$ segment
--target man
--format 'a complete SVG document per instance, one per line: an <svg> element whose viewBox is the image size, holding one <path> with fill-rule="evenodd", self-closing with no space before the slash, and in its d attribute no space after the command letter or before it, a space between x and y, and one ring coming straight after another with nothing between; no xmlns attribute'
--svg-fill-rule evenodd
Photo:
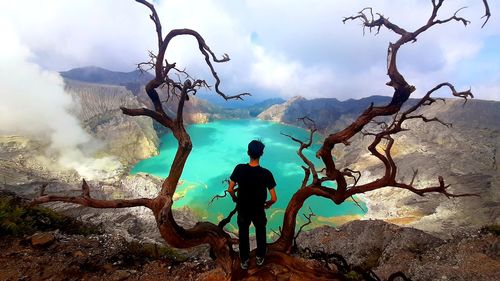
<svg viewBox="0 0 500 281"><path fill-rule="evenodd" d="M248 268L250 247L249 242L249 229L250 223L254 224L256 235L257 245L256 262L260 267L264 262L264 258L267 250L266 239L266 225L267 221L266 217L265 210L277 201L275 190L276 183L271 172L259 165L260 158L263 154L265 145L260 141L256 140L252 140L248 145L248 154L251 160L246 164L238 164L231 175L228 190L237 205L238 211L237 221L239 229L239 244L241 264L241 268L246 270ZM236 198L234 186L238 183L238 195ZM268 189L272 199L266 202Z"/></svg>

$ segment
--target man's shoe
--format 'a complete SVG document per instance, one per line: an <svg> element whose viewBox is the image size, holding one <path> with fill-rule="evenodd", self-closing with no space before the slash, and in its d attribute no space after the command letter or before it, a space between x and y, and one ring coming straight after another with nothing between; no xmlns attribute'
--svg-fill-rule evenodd
<svg viewBox="0 0 500 281"><path fill-rule="evenodd" d="M249 266L249 261L248 259L246 260L241 262L240 265L243 270L247 270Z"/></svg>
<svg viewBox="0 0 500 281"><path fill-rule="evenodd" d="M256 264L259 266L263 265L265 259L266 258L257 256L256 259Z"/></svg>

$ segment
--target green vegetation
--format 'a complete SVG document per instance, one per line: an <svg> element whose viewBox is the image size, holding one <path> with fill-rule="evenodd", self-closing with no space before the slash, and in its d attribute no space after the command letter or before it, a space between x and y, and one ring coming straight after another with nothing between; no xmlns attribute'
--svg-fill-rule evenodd
<svg viewBox="0 0 500 281"><path fill-rule="evenodd" d="M350 271L346 274L343 276L347 279L345 280L362 280L363 275L357 272L352 270L353 271Z"/></svg>
<svg viewBox="0 0 500 281"><path fill-rule="evenodd" d="M48 208L40 207L29 207L26 201L12 195L0 194L0 235L10 235L17 236L30 235L37 231L48 231L58 229L64 233L85 235L102 233L98 226L91 225L85 225L81 222L58 213Z"/></svg>

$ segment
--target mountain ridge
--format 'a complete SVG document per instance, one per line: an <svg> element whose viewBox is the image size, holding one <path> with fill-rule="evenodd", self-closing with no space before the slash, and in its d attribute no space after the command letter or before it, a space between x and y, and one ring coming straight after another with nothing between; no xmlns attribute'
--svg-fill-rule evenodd
<svg viewBox="0 0 500 281"><path fill-rule="evenodd" d="M95 66L88 66L86 67L74 68L69 70L60 72L60 74L63 78L75 80L85 82L101 84L120 85L125 85L137 83L142 84L146 84L150 80L154 78L152 74L138 70L138 69L128 72L112 71L101 67Z"/></svg>

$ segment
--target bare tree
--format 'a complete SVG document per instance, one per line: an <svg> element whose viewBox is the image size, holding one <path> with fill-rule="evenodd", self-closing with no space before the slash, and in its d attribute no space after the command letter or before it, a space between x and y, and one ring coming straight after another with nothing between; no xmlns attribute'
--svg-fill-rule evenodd
<svg viewBox="0 0 500 281"><path fill-rule="evenodd" d="M252 268L247 272L240 269L238 256L232 246L239 242L233 238L223 229L223 223L218 225L208 222L199 222L191 228L185 229L178 225L172 214L173 197L183 169L192 148L192 142L184 126L183 117L183 108L190 95L194 95L201 87L209 87L205 80L195 79L165 59L165 53L172 39L178 36L189 36L197 41L199 51L203 56L215 82L214 88L216 93L225 99L242 99L247 93L230 96L224 94L219 88L220 80L213 63L229 62L228 54L219 59L209 47L201 35L192 29L172 29L163 37L161 22L153 5L145 0L135 0L147 7L151 13L150 17L156 28L158 48L156 53L150 52L150 61L139 64L140 68L148 67L154 71L155 77L145 87L154 108L121 108L124 114L131 116L148 116L172 131L178 145L169 173L156 197L122 200L99 200L91 197L89 185L83 180L81 196L71 197L42 194L33 200L33 205L56 201L72 203L95 208L122 208L142 206L152 209L159 230L162 236L169 245L180 248L188 248L203 244L208 244L217 263L227 275L228 279L237 279L252 276L267 276L271 265L286 267L296 275L309 279L342 279L342 273L335 269L313 265L290 255L296 236L296 218L299 210L310 196L319 196L329 199L335 204L340 204L354 195L386 187L403 188L421 196L430 193L441 193L448 197L469 196L473 194L453 194L447 191L448 186L440 176L435 186L419 187L414 186L415 171L411 181L407 183L396 180L397 167L390 153L394 142L393 135L406 130L402 125L406 120L417 119L427 122L438 122L444 125L449 125L436 118L429 118L415 112L420 108L432 104L438 100L430 96L437 90L444 87L448 88L454 96L467 100L473 96L470 90L458 92L451 83L444 82L431 89L414 105L403 111L402 107L416 88L408 83L397 68L397 55L400 48L408 42L415 42L418 36L429 29L445 23L456 21L467 25L469 21L459 16L460 9L448 18L439 19L437 15L445 0L431 0L432 12L426 23L414 31L408 31L378 13L374 14L372 8L365 8L356 15L344 18L344 22L360 20L364 28L378 32L384 27L400 36L396 43L389 43L387 58L387 71L390 81L386 84L394 89L392 99L386 106L370 106L353 122L342 130L327 136L317 154L324 164L324 168L320 172L315 166L302 152L310 146L316 129L313 121L307 118L301 120L310 126L311 132L308 141L304 142L291 136L287 136L300 145L298 153L305 164L303 181L286 208L283 224L277 240L269 246L268 265L260 268ZM380 178L364 184L357 184L362 172L343 167L337 167L332 155L333 149L341 149L337 145L349 145L350 139L359 133L371 136L373 140L367 149L377 158L385 168L385 172ZM170 95L177 96L177 111L174 117L165 112L157 90L166 86ZM377 132L362 131L369 122L376 122L379 128ZM485 20L483 26L489 19L490 13L487 0L482 0L485 10ZM391 117L388 122L378 122L373 119L380 116ZM336 188L324 186L324 182L335 182Z"/></svg>

